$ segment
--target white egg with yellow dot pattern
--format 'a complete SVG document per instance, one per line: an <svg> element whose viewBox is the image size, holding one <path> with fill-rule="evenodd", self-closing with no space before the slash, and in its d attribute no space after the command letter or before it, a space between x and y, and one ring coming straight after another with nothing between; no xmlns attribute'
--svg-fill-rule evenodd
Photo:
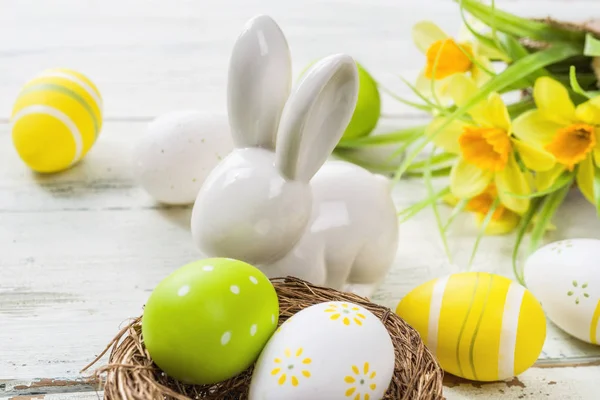
<svg viewBox="0 0 600 400"><path fill-rule="evenodd" d="M396 313L419 332L425 344L434 355L444 370L456 376L477 381L492 381L508 379L520 374L532 366L540 355L546 336L546 320L540 304L530 292L518 283L502 276L481 272L465 272L435 279L420 285L403 298L397 307Z"/></svg>
<svg viewBox="0 0 600 400"><path fill-rule="evenodd" d="M325 302L308 307L297 313L280 326L264 348L254 369L249 394L249 400L302 400L307 399L350 400L374 400L383 398L391 382L395 364L394 346L387 330L379 318L361 306L347 302Z"/></svg>
<svg viewBox="0 0 600 400"><path fill-rule="evenodd" d="M558 241L546 245L537 250L527 259L524 270L525 283L532 292L541 302L548 318L564 331L581 340L596 345L600 343L600 271L598 267L598 261L600 257L600 240L579 238Z"/></svg>

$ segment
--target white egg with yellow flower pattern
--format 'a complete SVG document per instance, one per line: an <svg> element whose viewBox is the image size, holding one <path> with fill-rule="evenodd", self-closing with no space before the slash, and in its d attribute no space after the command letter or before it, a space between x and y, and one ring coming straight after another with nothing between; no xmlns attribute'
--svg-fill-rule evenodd
<svg viewBox="0 0 600 400"><path fill-rule="evenodd" d="M18 154L27 166L37 172L46 173L56 172L69 168L83 158L93 146L102 128L102 98L95 84L81 73L67 69L52 69L44 71L26 83L19 93L14 105L11 118L13 143Z"/></svg>
<svg viewBox="0 0 600 400"><path fill-rule="evenodd" d="M549 319L564 331L581 340L593 344L600 344L600 273L598 269L598 260L600 256L600 240L588 238L579 238L557 241L546 245L538 249L527 259L524 270L524 277L526 285L540 300Z"/></svg>
<svg viewBox="0 0 600 400"><path fill-rule="evenodd" d="M540 355L546 336L546 320L539 301L521 285L503 276L481 272L468 272L454 274L427 282L416 288L403 298L395 312L417 330L444 370L454 375L477 381L494 381L508 379L520 374L533 365Z"/></svg>
<svg viewBox="0 0 600 400"><path fill-rule="evenodd" d="M382 322L373 314L361 306L346 302L328 302L317 304L302 310L291 317L273 335L263 350L254 369L249 394L249 400L303 400L308 399L349 400L374 400L382 398L390 385L394 370L395 362L394 347L389 334Z"/></svg>

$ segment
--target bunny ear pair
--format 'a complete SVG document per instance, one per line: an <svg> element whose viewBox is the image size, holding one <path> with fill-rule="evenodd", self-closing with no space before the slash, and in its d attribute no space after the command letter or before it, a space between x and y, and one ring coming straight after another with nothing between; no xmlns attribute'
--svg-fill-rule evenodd
<svg viewBox="0 0 600 400"><path fill-rule="evenodd" d="M349 56L341 54L327 57L316 64L310 69L291 95L292 71L290 52L285 36L277 24L269 16L258 16L249 21L234 46L229 68L228 95L228 110L232 134L236 147L259 147L276 150L276 167L286 178L308 182L332 153L343 134L353 114L358 94L358 73L354 60Z"/></svg>

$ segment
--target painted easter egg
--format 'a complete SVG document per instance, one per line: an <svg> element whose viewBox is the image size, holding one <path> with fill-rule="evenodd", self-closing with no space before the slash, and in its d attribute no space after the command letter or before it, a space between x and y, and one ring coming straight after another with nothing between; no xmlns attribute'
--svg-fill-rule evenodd
<svg viewBox="0 0 600 400"><path fill-rule="evenodd" d="M168 204L189 204L193 203L201 186L210 172L233 148L227 117L222 115L205 114L192 110L184 110L167 113L157 118L149 124L147 130L134 147L133 154L134 175L138 183L157 201Z"/></svg>
<svg viewBox="0 0 600 400"><path fill-rule="evenodd" d="M92 81L79 72L66 69L52 69L43 72L26 83L18 95L13 108L11 118L13 144L19 156L28 167L40 173L50 173L65 170L81 160L93 146L102 128L102 99L99 91Z"/></svg>
<svg viewBox="0 0 600 400"><path fill-rule="evenodd" d="M142 331L145 344L154 362L168 375L182 382L193 384L213 384L230 378L245 370L255 362L264 346L277 327L279 311L279 304L275 289L265 275L255 267L240 261L222 258L211 258L190 263L178 269L162 281L153 291L145 307L142 319Z"/></svg>
<svg viewBox="0 0 600 400"><path fill-rule="evenodd" d="M377 83L365 68L357 62L357 66L359 79L359 89L357 101L353 115L343 135L343 139L355 138L365 136L372 132L376 127L381 115L381 102L380 93L378 89ZM300 76L302 77L314 63L314 62L307 66Z"/></svg>
<svg viewBox="0 0 600 400"><path fill-rule="evenodd" d="M434 354L444 370L456 376L477 381L492 381L508 379L520 374L533 365L541 353L546 335L546 323L544 313L538 300L522 286L503 276L481 272L465 272L432 280L417 287L402 299L397 308L396 313L417 330L427 346Z"/></svg>
<svg viewBox="0 0 600 400"><path fill-rule="evenodd" d="M395 364L394 346L387 330L379 318L361 306L352 303L336 301L321 303L308 307L295 314L280 327L267 343L257 362L253 372L249 393L249 400L299 400L312 399L345 400L350 399L371 400L382 399L391 382Z"/></svg>
<svg viewBox="0 0 600 400"><path fill-rule="evenodd" d="M526 260L524 271L525 284L540 301L549 319L567 333L581 340L594 344L600 344L600 272L598 268L598 259L600 259L600 240L581 238L554 242L541 247Z"/></svg>

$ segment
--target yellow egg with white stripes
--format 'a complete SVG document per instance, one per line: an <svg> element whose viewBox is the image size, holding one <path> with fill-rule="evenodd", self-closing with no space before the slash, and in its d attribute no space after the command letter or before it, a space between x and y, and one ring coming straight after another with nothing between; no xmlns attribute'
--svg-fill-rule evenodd
<svg viewBox="0 0 600 400"><path fill-rule="evenodd" d="M76 71L65 69L51 69L43 72L26 83L19 93L13 108L11 119L13 144L20 158L33 170L43 173L50 173L65 170L81 160L93 146L102 128L102 98L96 86L84 75Z"/></svg>
<svg viewBox="0 0 600 400"><path fill-rule="evenodd" d="M520 374L533 365L540 355L546 336L546 319L540 303L529 291L519 284L503 276L481 272L466 272L451 275L426 282L406 295L397 306L396 313L419 332L424 342L446 372L466 379L478 381L493 381L509 379Z"/></svg>

